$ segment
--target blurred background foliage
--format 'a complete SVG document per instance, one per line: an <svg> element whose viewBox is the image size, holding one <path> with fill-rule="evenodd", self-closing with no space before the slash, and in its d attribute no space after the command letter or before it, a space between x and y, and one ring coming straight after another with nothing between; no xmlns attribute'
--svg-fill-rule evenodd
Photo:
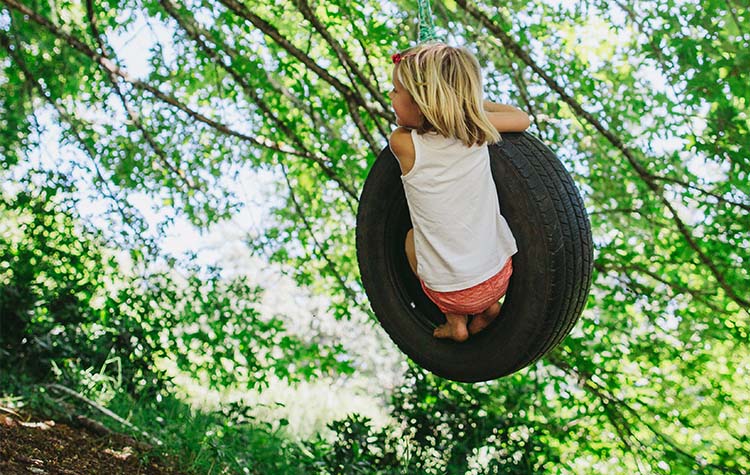
<svg viewBox="0 0 750 475"><path fill-rule="evenodd" d="M41 411L75 403L53 394L50 383L63 384L111 409L158 438L195 473L654 473L750 473L748 331L750 299L750 143L749 124L750 20L747 1L534 0L499 3L454 0L433 2L438 31L449 43L470 47L484 66L488 98L522 107L534 118L531 130L553 148L577 180L592 222L596 246L594 287L579 325L557 350L532 367L498 381L468 386L441 380L408 363L378 330L359 280L353 243L358 191L395 121L386 96L390 85L390 55L415 43L417 2L200 0L72 1L0 0L0 386L6 399L22 394ZM206 261L185 241L217 234L236 248ZM324 401L338 395L337 410L306 425L271 408L328 414ZM275 275L293 279L296 286L274 287Z"/></svg>

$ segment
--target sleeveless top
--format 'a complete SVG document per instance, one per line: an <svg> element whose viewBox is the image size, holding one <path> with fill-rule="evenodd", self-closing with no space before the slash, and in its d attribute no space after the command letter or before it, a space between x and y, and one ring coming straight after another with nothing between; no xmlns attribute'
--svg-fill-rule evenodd
<svg viewBox="0 0 750 475"><path fill-rule="evenodd" d="M413 129L411 133L415 148L415 160L413 168L401 177L414 230L414 241L418 267L417 272L427 288L440 292L463 290L485 281L500 271L508 258L517 252L516 242L505 219L501 214L497 194L490 167L489 151L487 145L468 147L457 139L446 138L436 133L418 134Z"/></svg>

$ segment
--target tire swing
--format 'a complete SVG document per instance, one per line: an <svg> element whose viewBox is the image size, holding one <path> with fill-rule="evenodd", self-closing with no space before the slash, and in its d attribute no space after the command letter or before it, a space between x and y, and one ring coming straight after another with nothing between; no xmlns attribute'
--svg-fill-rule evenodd
<svg viewBox="0 0 750 475"><path fill-rule="evenodd" d="M552 151L529 133L503 133L502 141L489 147L492 172L501 208L517 242L518 252L513 258L514 269L500 315L490 326L463 343L433 338L433 329L444 321L444 316L423 292L408 264L404 249L405 237L411 223L397 160L388 146L381 152L370 171L361 194L357 219L356 241L358 262L364 287L378 320L397 346L417 364L439 376L460 382L475 382L495 379L512 373L532 364L555 347L572 329L583 309L591 283L593 258L590 225L580 196L571 177Z"/></svg>

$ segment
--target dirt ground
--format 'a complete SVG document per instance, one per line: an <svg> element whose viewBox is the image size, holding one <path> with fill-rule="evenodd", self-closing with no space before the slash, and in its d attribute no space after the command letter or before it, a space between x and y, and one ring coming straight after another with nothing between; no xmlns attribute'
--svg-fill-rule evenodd
<svg viewBox="0 0 750 475"><path fill-rule="evenodd" d="M52 421L28 420L22 416L0 413L0 475L33 474L68 475L171 475L184 473L159 460L149 459L143 455L148 449L131 438L120 435L97 435L94 431L81 427L72 427L65 424Z"/></svg>

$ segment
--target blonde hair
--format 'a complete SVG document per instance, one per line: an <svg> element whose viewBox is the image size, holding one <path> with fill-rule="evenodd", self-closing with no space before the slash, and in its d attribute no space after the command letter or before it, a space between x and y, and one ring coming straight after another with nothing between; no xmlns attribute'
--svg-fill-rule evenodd
<svg viewBox="0 0 750 475"><path fill-rule="evenodd" d="M500 141L500 134L490 122L483 108L483 92L480 66L474 55L465 49L434 42L420 45L405 51L398 56L395 72L399 81L410 94L424 117L423 122L417 130L418 134L434 131L443 136L455 138L469 146Z"/></svg>

